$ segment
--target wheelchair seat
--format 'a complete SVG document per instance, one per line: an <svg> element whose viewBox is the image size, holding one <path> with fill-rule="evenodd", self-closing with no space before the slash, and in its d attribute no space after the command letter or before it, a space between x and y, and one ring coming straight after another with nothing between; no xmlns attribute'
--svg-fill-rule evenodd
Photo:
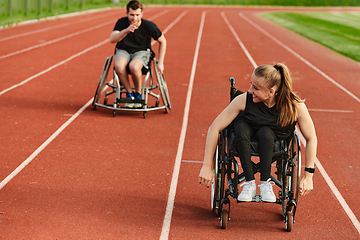
<svg viewBox="0 0 360 240"><path fill-rule="evenodd" d="M282 139L274 140L274 144L273 157L279 157L287 153L288 149L288 144L289 144L286 140ZM230 144L229 150L230 152L230 156L234 156L239 157L236 149L235 142L235 134L233 130L232 129L228 135L228 140ZM251 148L252 152L251 151L251 156L259 156L258 145L258 143L256 139L252 138L250 141Z"/></svg>

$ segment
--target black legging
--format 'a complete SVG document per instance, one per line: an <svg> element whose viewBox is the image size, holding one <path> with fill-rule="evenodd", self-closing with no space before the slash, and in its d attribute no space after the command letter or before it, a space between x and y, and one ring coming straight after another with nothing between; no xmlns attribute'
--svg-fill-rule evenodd
<svg viewBox="0 0 360 240"><path fill-rule="evenodd" d="M252 165L251 160L251 149L250 140L253 136L258 142L258 148L260 159L260 165L261 181L266 181L270 178L271 174L271 167L273 154L274 142L277 138L273 130L268 127L262 127L256 132L253 130L243 117L239 117L234 123L236 151L237 150L241 163L245 176L246 181L250 181L255 179Z"/></svg>

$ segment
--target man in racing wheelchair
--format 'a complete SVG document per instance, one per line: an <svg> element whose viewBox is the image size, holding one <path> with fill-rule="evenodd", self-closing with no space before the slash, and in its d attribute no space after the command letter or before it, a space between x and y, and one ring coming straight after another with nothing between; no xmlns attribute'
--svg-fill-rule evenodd
<svg viewBox="0 0 360 240"><path fill-rule="evenodd" d="M114 63L115 69L119 77L121 83L124 87L126 91L126 97L132 99L142 99L141 91L142 81L142 70L144 66L147 69L151 54L151 38L159 42L159 55L157 65L159 71L163 74L164 68L164 61L166 49L166 40L164 36L157 26L153 22L143 19L143 5L138 0L133 0L128 2L126 7L127 11L127 16L118 20L111 34L109 39L111 43L117 43L116 46L117 50L114 56ZM130 71L135 89L133 91L128 78L128 71ZM142 107L136 105L136 103L127 103L125 107Z"/></svg>
<svg viewBox="0 0 360 240"><path fill-rule="evenodd" d="M233 99L229 105L219 114L210 127L207 135L203 165L199 175L199 183L209 187L214 181L213 162L213 158L217 144L219 133L224 129L237 117L234 122L235 132L235 142L246 180L242 191L238 196L238 201L251 201L256 193L256 188L251 160L251 153L250 138L255 138L258 142L260 162L261 185L260 185L260 197L263 202L275 202L276 200L272 187L273 183L270 180L270 175L273 152L273 148L274 140L289 138L295 129L296 122L300 130L306 141L305 160L305 175L301 180L299 186L299 191L302 196L308 193L313 189L313 180L314 166L316 157L317 139L313 122L303 101L292 91L292 81L289 70L284 64L279 63L273 66L271 65L263 65L256 68L251 77L251 86L247 93L242 94Z"/></svg>

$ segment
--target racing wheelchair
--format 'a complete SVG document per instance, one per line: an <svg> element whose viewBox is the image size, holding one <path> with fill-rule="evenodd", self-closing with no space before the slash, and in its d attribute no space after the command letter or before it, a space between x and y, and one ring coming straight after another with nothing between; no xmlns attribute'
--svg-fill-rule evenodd
<svg viewBox="0 0 360 240"><path fill-rule="evenodd" d="M239 168L237 160L238 154L234 145L234 133L233 124L231 124L219 133L218 141L213 160L213 169L215 176L215 180L211 187L211 206L214 213L220 218L221 224L221 228L226 229L230 218L230 198L236 199L237 203L241 203L237 199L239 192L238 188L239 184L245 181L245 176L243 172L239 174ZM280 188L278 197L275 203L281 205L282 213L285 224L285 228L289 233L293 228L294 221L299 195L299 187L301 168L301 151L300 138L295 132L290 140L275 140L274 145L272 164L276 164L276 173L271 175L271 180ZM231 85L230 92L230 101L239 95L243 93L235 88L235 78L230 78ZM258 142L253 138L250 143L252 152L250 156L258 157ZM252 162L254 173L260 172L260 163L256 163ZM262 202L260 196L256 195L251 202Z"/></svg>
<svg viewBox="0 0 360 240"><path fill-rule="evenodd" d="M149 49L151 52L150 60L147 66L142 67L142 75L146 77L143 82L141 93L142 95L142 99L132 99L126 98L126 92L124 88L121 84L120 80L113 66L113 78L108 81L107 80L110 68L113 60L113 56L107 57L100 78L93 100L92 105L95 111L98 106L113 110L113 116L116 116L117 111L134 111L143 112L143 117L146 118L148 110L149 111L164 109L167 114L171 108L170 100L167 85L163 74L158 71L154 50ZM140 104L141 107L132 108L125 106L127 105L136 104ZM129 68L127 65L127 73L130 74ZM163 104L160 104L160 96L161 98ZM104 91L109 88L111 91ZM114 97L110 99L111 94ZM149 100L151 96L153 101ZM103 103L99 103L102 99ZM108 103L112 100L112 103Z"/></svg>

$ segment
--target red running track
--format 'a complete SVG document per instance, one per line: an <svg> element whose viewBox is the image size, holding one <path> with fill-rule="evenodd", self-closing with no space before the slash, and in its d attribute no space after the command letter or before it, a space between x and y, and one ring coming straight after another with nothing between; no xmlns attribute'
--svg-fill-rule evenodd
<svg viewBox="0 0 360 240"><path fill-rule="evenodd" d="M2 239L246 239L360 239L359 228L360 207L357 203L359 195L359 148L360 117L359 108L360 84L355 78L360 72L359 64L262 18L258 14L264 11L280 10L275 8L177 7L146 7L143 17L154 21L165 33L168 43L165 66L165 74L173 108L168 115L161 111L150 112L144 121L141 113L119 112L115 119L110 110L99 108L95 111L89 105L94 94L105 58L112 54L114 46L106 42L117 19L125 14L125 9L114 9L30 24L0 30L0 77L0 149L1 153L0 188L0 235ZM247 90L254 65L278 63L283 62L288 65L293 74L295 90L305 99L316 127L319 142L317 169L314 179L315 189L311 194L300 199L294 229L290 234L285 232L279 204L237 204L234 200L231 208L231 219L227 230L220 229L219 222L210 209L210 190L199 185L197 181L203 155L207 128L229 101L229 77L235 77L237 88ZM360 11L358 9L317 9L322 10Z"/></svg>

